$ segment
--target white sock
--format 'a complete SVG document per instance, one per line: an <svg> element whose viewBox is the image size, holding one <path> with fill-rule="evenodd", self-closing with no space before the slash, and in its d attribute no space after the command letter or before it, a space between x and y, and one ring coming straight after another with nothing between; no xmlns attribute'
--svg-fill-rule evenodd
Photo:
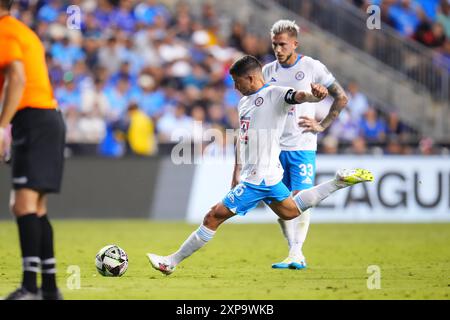
<svg viewBox="0 0 450 320"><path fill-rule="evenodd" d="M302 251L302 247L307 235L310 223L310 210L302 212L300 216L290 221L295 221L294 230L294 237L293 244L290 249L289 255L293 257L302 258L304 257Z"/></svg>
<svg viewBox="0 0 450 320"><path fill-rule="evenodd" d="M299 209L303 213L308 209L315 206L334 192L347 186L345 185L339 185L335 179L332 179L328 181L320 184L310 189L304 190L298 193L293 199Z"/></svg>
<svg viewBox="0 0 450 320"><path fill-rule="evenodd" d="M205 245L209 241L212 239L216 231L211 230L202 224L199 228L190 235L181 246L178 251L173 254L169 256L173 265L178 265L182 261L193 254L196 251Z"/></svg>
<svg viewBox="0 0 450 320"><path fill-rule="evenodd" d="M297 224L293 221L297 219L297 218L290 220L284 220L280 218L279 217L278 222L280 225L283 234L288 243L289 249L291 249L291 248L294 243L294 226Z"/></svg>

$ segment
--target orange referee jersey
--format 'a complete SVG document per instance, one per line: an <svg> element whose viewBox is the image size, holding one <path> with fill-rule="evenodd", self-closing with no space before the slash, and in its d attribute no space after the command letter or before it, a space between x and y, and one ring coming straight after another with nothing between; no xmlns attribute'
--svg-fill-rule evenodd
<svg viewBox="0 0 450 320"><path fill-rule="evenodd" d="M22 61L25 70L26 80L23 96L18 107L18 111L27 107L47 109L55 109L57 105L50 82L45 57L45 49L37 35L27 26L12 16L6 16L0 19L0 70L4 68L12 62L16 60ZM0 71L0 94L3 89L4 77Z"/></svg>

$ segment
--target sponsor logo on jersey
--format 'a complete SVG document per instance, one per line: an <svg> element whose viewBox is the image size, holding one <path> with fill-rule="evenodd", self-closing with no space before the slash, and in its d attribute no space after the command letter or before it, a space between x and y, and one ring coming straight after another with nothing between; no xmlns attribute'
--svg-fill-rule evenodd
<svg viewBox="0 0 450 320"><path fill-rule="evenodd" d="M313 183L311 178L310 177L306 177L303 181L300 182L303 184L311 184Z"/></svg>
<svg viewBox="0 0 450 320"><path fill-rule="evenodd" d="M270 81L271 82L276 82L277 81L273 76Z"/></svg>
<svg viewBox="0 0 450 320"><path fill-rule="evenodd" d="M294 116L295 110L295 106L292 106L288 111L288 116Z"/></svg>
<svg viewBox="0 0 450 320"><path fill-rule="evenodd" d="M248 117L242 117L240 120L240 130L239 135L240 141L246 144L248 143L248 131L250 122L250 118Z"/></svg>
<svg viewBox="0 0 450 320"><path fill-rule="evenodd" d="M296 79L299 81L303 80L305 76L305 75L303 71L300 71L296 73L295 78Z"/></svg>
<svg viewBox="0 0 450 320"><path fill-rule="evenodd" d="M262 105L264 101L265 100L261 97L258 97L255 101L255 105L258 107Z"/></svg>

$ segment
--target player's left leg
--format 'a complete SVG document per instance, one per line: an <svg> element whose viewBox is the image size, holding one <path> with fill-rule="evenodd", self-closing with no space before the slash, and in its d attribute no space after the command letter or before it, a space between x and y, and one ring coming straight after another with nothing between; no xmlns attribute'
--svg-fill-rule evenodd
<svg viewBox="0 0 450 320"><path fill-rule="evenodd" d="M42 281L41 290L42 298L45 300L63 300L62 293L58 290L56 282L56 261L54 252L53 229L47 214L47 195L42 193L39 198L37 212L38 217L41 228L41 248L40 252Z"/></svg>
<svg viewBox="0 0 450 320"><path fill-rule="evenodd" d="M304 212L320 203L323 200L338 190L363 182L373 181L373 175L369 171L360 169L349 170L345 169L336 171L335 178L309 189L301 191L293 197L289 197L283 200L275 201L269 204L270 208L282 219L287 220L301 216ZM287 260L283 262L289 265L292 261Z"/></svg>
<svg viewBox="0 0 450 320"><path fill-rule="evenodd" d="M333 193L341 189L360 183L373 181L374 177L370 171L361 169L345 169L337 171L335 178L309 189L299 192L296 196L287 198L281 201L272 201L269 205L273 211L283 219L291 219L297 217L307 210L317 205Z"/></svg>
<svg viewBox="0 0 450 320"><path fill-rule="evenodd" d="M283 151L280 155L280 161L282 161L283 167L285 169L283 183L287 178L289 185L285 183L287 187L291 190L293 196L297 195L300 191L308 189L314 186L315 175L316 171L316 151ZM272 268L279 269L302 269L306 268L306 260L303 254L302 248L306 238L309 229L310 219L310 210L306 210L299 217L289 220L278 219L283 234L288 241L289 249L288 257L280 262L272 264Z"/></svg>
<svg viewBox="0 0 450 320"><path fill-rule="evenodd" d="M37 274L40 270L40 259L39 255L41 236L41 230L37 214L37 206L39 193L34 190L26 188L21 188L11 192L10 201L10 208L16 219L18 227L21 252L22 256L23 274L21 286L6 297L5 300L40 300L40 296L38 292L37 283Z"/></svg>

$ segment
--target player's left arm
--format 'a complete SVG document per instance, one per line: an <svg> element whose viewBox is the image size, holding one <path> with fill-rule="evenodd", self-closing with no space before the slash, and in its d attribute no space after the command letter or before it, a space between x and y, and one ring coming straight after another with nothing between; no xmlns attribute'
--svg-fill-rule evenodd
<svg viewBox="0 0 450 320"><path fill-rule="evenodd" d="M327 115L319 122L312 118L306 117L300 117L299 125L304 128L305 128L304 132L309 132L318 133L322 132L328 128L339 115L340 113L345 107L347 105L348 99L344 90L336 79L328 88L328 94L334 98L334 100Z"/></svg>
<svg viewBox="0 0 450 320"><path fill-rule="evenodd" d="M287 91L284 99L286 103L292 105L299 104L307 102L312 102L310 103L318 102L324 99L328 94L327 88L320 84L315 83L311 83L311 93L304 91L295 91L291 89Z"/></svg>

